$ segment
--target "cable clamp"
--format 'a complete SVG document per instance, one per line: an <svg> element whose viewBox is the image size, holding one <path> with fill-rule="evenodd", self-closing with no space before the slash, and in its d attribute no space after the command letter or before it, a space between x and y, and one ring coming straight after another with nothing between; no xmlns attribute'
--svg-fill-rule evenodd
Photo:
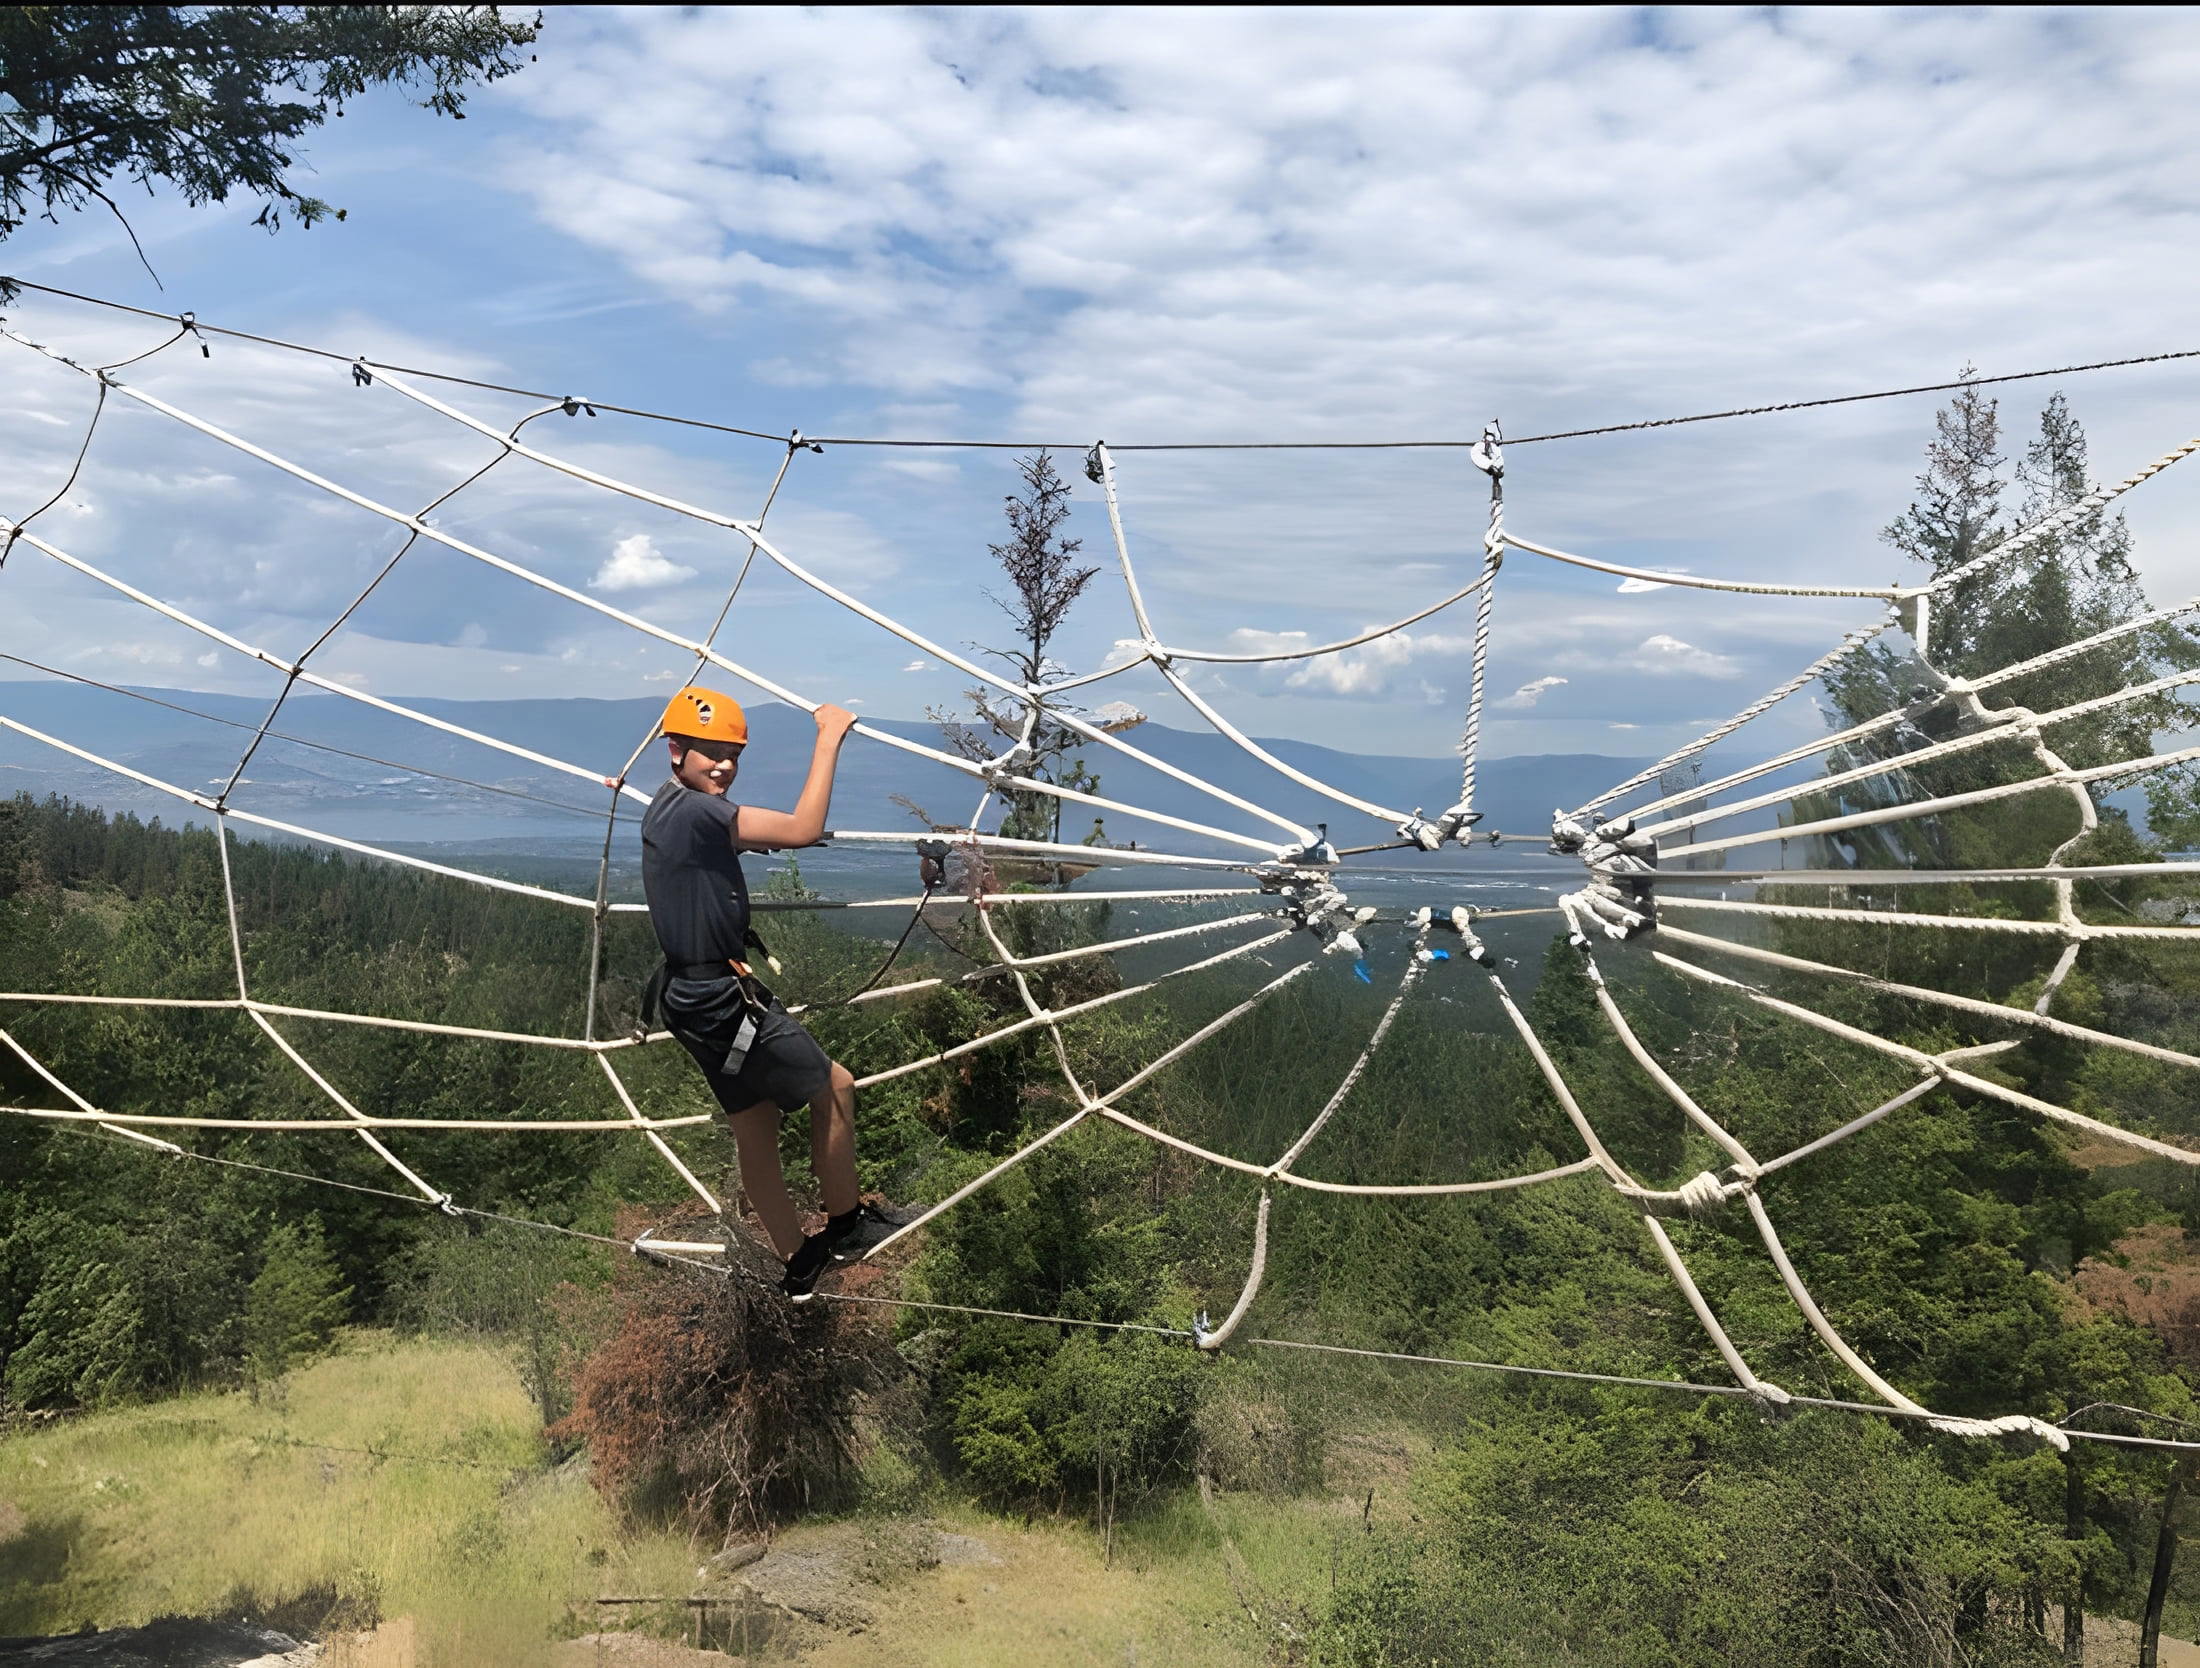
<svg viewBox="0 0 2200 1668"><path fill-rule="evenodd" d="M1460 936L1469 959L1493 975L1498 971L1498 958L1472 929L1473 910L1467 905L1454 905L1450 912L1448 921L1441 923Z"/></svg>
<svg viewBox="0 0 2200 1668"><path fill-rule="evenodd" d="M193 312L185 312L178 315L179 327L193 337L198 343L203 358L211 359L210 346L201 332Z"/></svg>
<svg viewBox="0 0 2200 1668"><path fill-rule="evenodd" d="M367 387L372 385L373 378L364 361L355 359L350 366L351 374L355 387Z"/></svg>
<svg viewBox="0 0 2200 1668"><path fill-rule="evenodd" d="M442 1213L455 1219L460 1218L466 1213L456 1205L452 1195L445 1193L436 1195L433 1202Z"/></svg>
<svg viewBox="0 0 2200 1668"><path fill-rule="evenodd" d="M1311 841L1279 853L1278 862L1288 865L1335 865L1339 860L1337 853L1328 836L1327 823L1316 823L1317 837Z"/></svg>
<svg viewBox="0 0 2200 1668"><path fill-rule="evenodd" d="M1401 838L1410 842L1422 850L1432 852L1440 849L1448 832L1438 824L1432 824L1424 819L1420 808L1416 807L1412 814L1399 824L1396 831Z"/></svg>
<svg viewBox="0 0 2200 1668"><path fill-rule="evenodd" d="M1208 1341L1213 1337L1208 1311L1200 1310L1193 1318L1190 1329L1192 1338L1196 1348L1203 1352L1208 1352L1212 1347Z"/></svg>
<svg viewBox="0 0 2200 1668"><path fill-rule="evenodd" d="M585 399L573 396L566 396L560 400L561 410L570 417L584 413L592 418L598 415L594 405Z"/></svg>
<svg viewBox="0 0 2200 1668"><path fill-rule="evenodd" d="M1778 1422L1792 1411L1793 1395L1772 1381L1754 1378L1745 1388L1756 1403L1760 1415L1767 1424Z"/></svg>
<svg viewBox="0 0 2200 1668"><path fill-rule="evenodd" d="M1086 455L1084 467L1087 478L1095 485L1105 485L1104 442L1096 441L1089 449Z"/></svg>
<svg viewBox="0 0 2200 1668"><path fill-rule="evenodd" d="M791 430L787 444L790 452L805 450L822 455L824 451L823 445L805 438L798 428Z"/></svg>
<svg viewBox="0 0 2200 1668"><path fill-rule="evenodd" d="M1500 425L1494 417L1485 427L1480 440L1469 449L1470 460L1477 469L1490 476L1493 481L1501 480L1504 472Z"/></svg>

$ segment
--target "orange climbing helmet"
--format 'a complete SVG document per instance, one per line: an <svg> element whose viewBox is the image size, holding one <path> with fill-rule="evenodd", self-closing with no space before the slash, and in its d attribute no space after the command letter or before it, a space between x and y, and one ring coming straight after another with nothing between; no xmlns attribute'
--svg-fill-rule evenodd
<svg viewBox="0 0 2200 1668"><path fill-rule="evenodd" d="M719 691L692 685L683 688L674 695L666 708L660 728L661 734L745 745L748 739L748 729L743 709L735 700Z"/></svg>

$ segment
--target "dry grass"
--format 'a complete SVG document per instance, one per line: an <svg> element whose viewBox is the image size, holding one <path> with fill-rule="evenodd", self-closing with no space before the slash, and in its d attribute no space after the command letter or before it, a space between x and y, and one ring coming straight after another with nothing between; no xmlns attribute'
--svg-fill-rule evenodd
<svg viewBox="0 0 2200 1668"><path fill-rule="evenodd" d="M619 1522L578 1468L545 1469L534 1408L507 1362L489 1347L368 1337L289 1379L279 1406L236 1395L200 1395L50 1426L0 1440L0 1635L137 1624L164 1613L218 1614L250 1590L260 1613L316 1591L348 1602L355 1619L382 1622L331 1651L330 1668L588 1668L597 1660L638 1668L646 1645L554 1647L553 1638L606 1623L584 1600L607 1594L688 1594L712 1545ZM860 1634L811 1627L788 1639L806 1668L986 1668L1039 1662L1156 1668L1256 1668L1283 1640L1274 1623L1293 1609L1270 1602L1320 1582L1341 1524L1336 1501L1224 1495L1212 1517L1188 1496L1123 1526L1110 1560L1087 1524L1016 1524L949 1507L941 1525L983 1539L1001 1562L865 1573L860 1598L875 1620ZM776 1543L789 1549L870 1532L871 1519L794 1526ZM906 1512L925 1488L907 1477L895 1485Z"/></svg>
<svg viewBox="0 0 2200 1668"><path fill-rule="evenodd" d="M279 1407L237 1394L193 1396L20 1434L0 1446L0 1495L24 1520L0 1554L0 1635L137 1624L162 1614L214 1614L248 1599L264 1611L313 1592L327 1593L353 1614L411 1618L419 1668L532 1663L570 1600L629 1585L644 1591L683 1591L695 1564L694 1548L678 1536L622 1534L580 1473L543 1470L535 1410L503 1357L479 1346L362 1339L362 1345L292 1376Z"/></svg>
<svg viewBox="0 0 2200 1668"><path fill-rule="evenodd" d="M861 1634L832 1636L810 1645L798 1658L801 1668L1024 1668L1041 1663L1071 1668L1256 1668L1273 1660L1232 1593L1218 1545L1186 1524L1188 1545L1163 1526L1144 1548L1132 1536L1109 1565L1088 1528L1044 1523L1019 1527L974 1517L950 1525L977 1535L1001 1556L1001 1564L931 1569L874 1593L875 1624Z"/></svg>

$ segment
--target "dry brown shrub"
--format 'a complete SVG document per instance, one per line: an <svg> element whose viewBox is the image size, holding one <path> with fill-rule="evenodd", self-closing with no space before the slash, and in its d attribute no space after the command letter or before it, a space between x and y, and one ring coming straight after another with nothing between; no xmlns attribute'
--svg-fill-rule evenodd
<svg viewBox="0 0 2200 1668"><path fill-rule="evenodd" d="M891 1354L871 1311L828 1301L791 1305L776 1288L781 1265L737 1233L722 1271L633 1260L614 1276L615 1332L575 1373L573 1412L550 1434L587 1443L594 1485L620 1510L648 1518L678 1517L697 1529L755 1529L786 1513L833 1499L850 1478L857 1447L856 1404ZM672 1224L659 1229L665 1238L697 1236Z"/></svg>
<svg viewBox="0 0 2200 1668"><path fill-rule="evenodd" d="M2072 1280L2081 1301L2090 1312L2115 1314L2160 1336L2171 1359L2182 1365L2200 1365L2200 1251L2176 1223L2149 1223L2121 1237L2114 1246L2116 1260L2090 1258L2081 1263Z"/></svg>

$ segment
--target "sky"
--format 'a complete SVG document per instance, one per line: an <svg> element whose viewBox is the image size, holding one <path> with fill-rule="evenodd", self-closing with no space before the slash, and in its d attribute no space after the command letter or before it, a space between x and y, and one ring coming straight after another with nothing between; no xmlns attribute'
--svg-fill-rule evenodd
<svg viewBox="0 0 2200 1668"><path fill-rule="evenodd" d="M1103 569L1057 645L1066 669L1098 668L1135 631L1083 447L1209 441L1472 439L1493 418L1512 436L1646 418L2200 347L2200 186L2193 177L2200 20L2191 9L563 9L549 13L534 63L444 122L385 92L310 137L311 186L347 220L265 236L246 201L211 208L121 194L159 286L103 214L30 225L0 247L0 269L42 283L374 358L784 434L1052 443L1075 493L1070 531ZM460 554L421 543L323 640L402 542L391 524L115 395L74 482L36 528L59 547L250 642L377 694L512 698L669 692L684 653ZM1224 651L1331 640L1415 611L1476 570L1488 488L1458 450L1120 452L1125 531L1161 639ZM1754 579L1870 585L1916 577L1877 534L1909 502L1936 396L1509 448L1505 513L1522 537L1624 563ZM1487 751L1663 753L1812 660L1876 605L1638 588L1515 552L1498 582ZM1015 451L832 444L794 453L765 525L788 557L950 649L1005 640L992 558ZM118 378L381 502L417 511L496 456L494 444L338 363L214 337L119 370ZM435 513L446 531L670 631L707 631L747 549L734 535L517 459L501 463ZM1250 733L1433 757L1458 743L1472 631L1471 604L1334 658L1196 673L1199 689ZM969 678L761 563L746 579L720 642L732 657L804 695L899 719L959 705ZM22 548L0 573L0 651L119 682L250 694L275 675ZM625 417L553 412L526 430L531 443L603 473L736 516L763 505L785 445ZM2016 385L1999 391L2013 451L2057 387L2090 430L2096 474L2118 477L2200 430L2200 360ZM0 342L0 512L22 514L62 487L93 410L93 385L69 367ZM2200 462L2130 497L2140 570L2157 601L2200 589ZM82 365L123 360L164 340L162 325L26 294L10 325ZM1094 692L1190 728L1193 713L1142 670ZM422 382L448 403L504 427L540 402ZM1764 723L1766 749L1823 725L1805 697Z"/></svg>

